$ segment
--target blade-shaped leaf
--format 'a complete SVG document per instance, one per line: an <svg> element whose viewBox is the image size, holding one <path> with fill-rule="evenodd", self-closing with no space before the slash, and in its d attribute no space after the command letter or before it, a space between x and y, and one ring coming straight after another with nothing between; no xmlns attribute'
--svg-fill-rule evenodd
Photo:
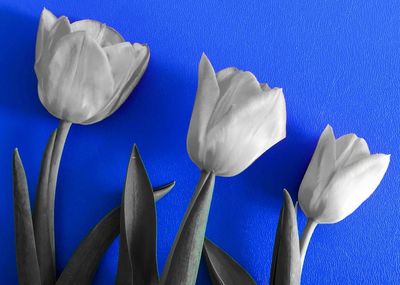
<svg viewBox="0 0 400 285"><path fill-rule="evenodd" d="M116 282L118 284L158 284L158 273L156 259L156 214L152 188L150 182L136 146L134 145L128 168L121 208L121 222L120 226L121 232L120 249Z"/></svg>
<svg viewBox="0 0 400 285"><path fill-rule="evenodd" d="M186 212L178 233L175 239L174 244L169 254L168 259L164 268L162 277L161 284L182 285L190 285L195 284L199 266L209 211L211 203L215 179L215 175L211 173L207 173L203 172L190 204Z"/></svg>
<svg viewBox="0 0 400 285"><path fill-rule="evenodd" d="M31 211L26 177L22 162L17 149L14 151L13 164L13 177L14 199L14 215L16 244L16 255L18 272L19 284L26 285L30 284L33 285L41 285L39 266L36 251L36 250Z"/></svg>
<svg viewBox="0 0 400 285"><path fill-rule="evenodd" d="M110 212L95 226L81 243L70 259L67 265L57 281L56 285L67 285L71 284L88 285L92 284L92 280L103 255L108 248L118 235L120 232L120 216L121 208L117 207ZM155 202L156 202L167 194L174 186L176 182L172 182L158 188L153 193Z"/></svg>
<svg viewBox="0 0 400 285"><path fill-rule="evenodd" d="M206 261L208 269L213 285L234 285L238 284L243 285L254 285L256 284L253 278L231 257L220 248L208 239L204 239L203 255Z"/></svg>
<svg viewBox="0 0 400 285"><path fill-rule="evenodd" d="M276 233L271 269L270 280L270 285L296 285L300 284L300 278L301 266L300 255L299 238L298 233L296 211L289 193L284 189L284 204L281 211Z"/></svg>
<svg viewBox="0 0 400 285"><path fill-rule="evenodd" d="M91 284L92 280L102 256L119 233L120 211L120 207L114 209L105 216L91 231L88 235L81 243L78 248L70 259L66 267L57 281L57 285L79 284L80 285Z"/></svg>
<svg viewBox="0 0 400 285"><path fill-rule="evenodd" d="M36 193L34 215L33 219L36 243L38 259L41 275L42 285L54 285L56 276L55 253L54 222L54 210L56 187L60 163L66 138L71 126L71 122L60 121L59 127L52 135L49 140L43 157L39 181Z"/></svg>

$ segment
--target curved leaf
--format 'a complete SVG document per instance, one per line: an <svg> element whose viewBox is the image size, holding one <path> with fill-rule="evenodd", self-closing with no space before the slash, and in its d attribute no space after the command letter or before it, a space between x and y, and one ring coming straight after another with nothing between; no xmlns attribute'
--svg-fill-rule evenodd
<svg viewBox="0 0 400 285"><path fill-rule="evenodd" d="M232 258L220 248L208 239L204 239L203 254L206 261L209 272L213 285L234 285L238 284L243 285L254 285L256 284L253 278Z"/></svg>
<svg viewBox="0 0 400 285"><path fill-rule="evenodd" d="M14 218L15 226L16 248L16 255L18 272L19 284L25 285L40 285L41 283L39 266L37 257L31 210L26 177L22 162L17 149L15 149L13 159L13 177L14 199Z"/></svg>
<svg viewBox="0 0 400 285"><path fill-rule="evenodd" d="M120 216L121 208L117 207L108 213L90 232L82 242L69 260L67 265L57 281L56 285L67 285L71 284L88 285L92 284L92 280L102 257L108 248L118 235L120 231ZM154 201L156 202L167 194L174 186L176 182L171 182L154 190Z"/></svg>

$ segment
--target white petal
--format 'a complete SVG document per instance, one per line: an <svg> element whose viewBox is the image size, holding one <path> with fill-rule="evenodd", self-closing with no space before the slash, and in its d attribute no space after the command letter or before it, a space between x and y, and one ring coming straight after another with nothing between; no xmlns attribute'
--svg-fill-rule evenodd
<svg viewBox="0 0 400 285"><path fill-rule="evenodd" d="M57 21L57 17L53 15L50 11L45 8L44 8L41 13L39 25L37 33L36 42L35 58L35 62L36 64L39 60L42 54L45 42L47 41L47 37L49 32L56 22Z"/></svg>
<svg viewBox="0 0 400 285"><path fill-rule="evenodd" d="M115 84L115 89L114 93L119 93L134 71L137 67L138 63L140 62L137 58L138 54L135 54L135 50L131 44L127 42L122 43L106 47L104 49L110 64ZM139 53L141 60L146 52L143 52Z"/></svg>
<svg viewBox="0 0 400 285"><path fill-rule="evenodd" d="M370 154L368 146L365 140L361 138L359 138L354 134L349 134L339 138L336 143L337 149L337 155L336 168L344 167L361 159L369 156Z"/></svg>
<svg viewBox="0 0 400 285"><path fill-rule="evenodd" d="M352 147L354 143L357 139L358 137L354 134L348 134L338 138L336 142L336 147L337 153L336 151L337 159L338 161L343 160L344 160L348 157L351 152Z"/></svg>
<svg viewBox="0 0 400 285"><path fill-rule="evenodd" d="M115 80L119 80L121 82L115 84L120 87L115 87L114 96L110 103L99 113L95 116L87 120L82 124L92 124L110 115L118 109L123 104L139 81L147 67L149 61L150 53L148 46L143 44L135 43L132 45L126 42L130 47L131 52L119 50L122 48L124 50L129 48L124 44L119 44L103 48L108 54L108 56ZM131 64L125 72L119 65L119 61L127 57L129 53L130 58L125 59L126 62L130 62ZM121 80L125 75L127 76L126 80ZM114 50L112 49L118 47ZM121 66L126 64L121 64Z"/></svg>
<svg viewBox="0 0 400 285"><path fill-rule="evenodd" d="M245 107L236 109L232 108L228 112L209 132L206 138L207 144L207 155L205 160L209 167L219 176L233 176L238 174L244 170L269 148L281 140L286 137L286 110L284 97L281 89L275 88L268 92L258 96L250 97Z"/></svg>
<svg viewBox="0 0 400 285"><path fill-rule="evenodd" d="M121 35L116 31L110 27L100 22L93 20L86 19L88 20L83 20L72 23L71 27L73 31L85 31L87 34L98 42L100 46L104 47L121 43L125 41Z"/></svg>
<svg viewBox="0 0 400 285"><path fill-rule="evenodd" d="M301 207L308 217L313 217L314 213L313 213L318 205L318 198L328 181L334 170L335 162L335 139L332 128L329 124L321 135L316 148L300 186L299 193L299 202Z"/></svg>
<svg viewBox="0 0 400 285"><path fill-rule="evenodd" d="M261 83L260 85L261 89L265 91L266 92L270 91L271 89L267 83Z"/></svg>
<svg viewBox="0 0 400 285"><path fill-rule="evenodd" d="M324 209L318 220L321 223L335 223L340 221L352 213L374 192L381 181L388 167L390 160L390 155L376 154L358 161L344 168L336 174L321 197L321 209Z"/></svg>
<svg viewBox="0 0 400 285"><path fill-rule="evenodd" d="M114 83L109 63L105 53L97 43L83 32L74 32L63 37L55 44L51 58L42 83L43 91L41 98L42 102L51 114L59 118L76 123L80 123L93 116L101 110L108 104L112 97L114 88Z"/></svg>
<svg viewBox="0 0 400 285"><path fill-rule="evenodd" d="M52 55L52 49L57 42L64 36L72 32L71 31L69 20L64 15L55 22L51 29L48 33L43 44L42 49L42 54L39 59L35 64L34 68L37 76L40 81L40 77L41 79L43 69L47 68L50 58L51 53Z"/></svg>
<svg viewBox="0 0 400 285"><path fill-rule="evenodd" d="M229 76L224 76L224 80L219 81L220 95L217 104L214 110L209 123L212 126L218 123L231 107L236 108L245 108L244 106L249 103L251 97L256 97L263 94L264 90L261 89L260 85L255 76L251 73L238 70L234 71L234 69Z"/></svg>
<svg viewBox="0 0 400 285"><path fill-rule="evenodd" d="M67 17L63 16L59 18L50 31L48 35L46 46L45 50L50 51L55 45L62 37L71 33L71 28L70 23Z"/></svg>
<svg viewBox="0 0 400 285"><path fill-rule="evenodd" d="M216 77L220 88L227 89L223 87L226 86L224 85L229 86L230 85L230 81L235 74L240 71L240 70L234 67L230 67L226 68L217 72Z"/></svg>
<svg viewBox="0 0 400 285"><path fill-rule="evenodd" d="M198 87L189 128L187 140L187 149L190 157L201 169L202 159L204 159L202 145L204 141L205 132L211 115L214 109L219 96L219 89L214 69L204 52L199 63L198 78Z"/></svg>

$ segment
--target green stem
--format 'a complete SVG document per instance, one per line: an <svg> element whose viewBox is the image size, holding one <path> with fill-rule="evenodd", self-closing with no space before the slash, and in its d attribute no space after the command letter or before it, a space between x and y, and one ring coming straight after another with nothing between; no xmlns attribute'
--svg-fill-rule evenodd
<svg viewBox="0 0 400 285"><path fill-rule="evenodd" d="M171 249L166 263L163 272L160 284L167 285L194 285L196 281L205 235L206 227L214 188L215 174L209 172L203 171L197 185L189 206L186 212L178 233Z"/></svg>
<svg viewBox="0 0 400 285"><path fill-rule="evenodd" d="M61 120L56 132L50 137L42 162L42 167L37 190L36 196L34 218L34 225L36 245L42 281L42 285L51 285L55 283L56 276L55 257L54 221L54 212L55 196L58 173L62 154L67 136L72 123Z"/></svg>
<svg viewBox="0 0 400 285"><path fill-rule="evenodd" d="M304 261L308 246L311 239L313 233L317 225L318 225L313 219L309 218L307 221L307 223L303 231L300 242L301 265L301 268L303 268Z"/></svg>

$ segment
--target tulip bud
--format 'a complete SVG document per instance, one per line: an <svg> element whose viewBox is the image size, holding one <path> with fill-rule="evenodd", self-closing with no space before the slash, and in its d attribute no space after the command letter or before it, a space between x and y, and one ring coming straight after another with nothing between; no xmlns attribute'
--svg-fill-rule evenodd
<svg viewBox="0 0 400 285"><path fill-rule="evenodd" d="M344 219L359 207L375 190L381 181L388 167L390 160L390 155L380 154L371 155L367 144L365 140L356 136L355 134L347 134L335 140L332 128L328 125L325 129L320 138L318 144L300 187L299 194L299 202L302 209L306 215L317 223L335 223Z"/></svg>
<svg viewBox="0 0 400 285"><path fill-rule="evenodd" d="M117 110L130 94L142 76L148 64L149 58L149 48L145 45L137 43L132 44L125 41L119 33L102 23L92 20L83 20L72 23L64 16L57 18L50 11L43 9L41 16L37 36L35 60L35 70L38 80L38 91L40 100L46 109L57 118L74 123L85 124L92 124L107 117Z"/></svg>
<svg viewBox="0 0 400 285"><path fill-rule="evenodd" d="M192 160L200 169L214 173L220 176L235 176L244 170L263 153L286 136L286 108L282 89L278 88L271 89L265 84L260 84L252 73L239 70L235 68L227 68L220 71L216 74L208 58L203 53L199 66L199 77L197 93L187 138L187 149Z"/></svg>

